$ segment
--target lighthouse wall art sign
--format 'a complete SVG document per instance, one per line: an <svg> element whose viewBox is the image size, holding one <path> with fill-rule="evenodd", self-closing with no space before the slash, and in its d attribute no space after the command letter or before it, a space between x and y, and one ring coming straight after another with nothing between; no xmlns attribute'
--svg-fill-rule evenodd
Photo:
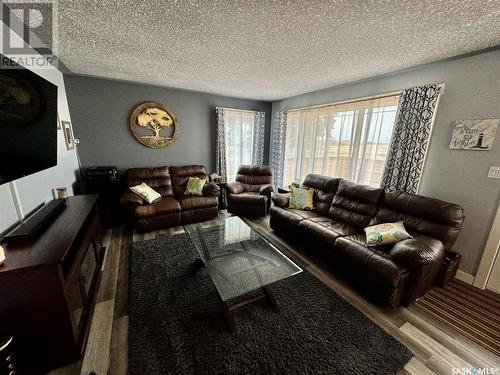
<svg viewBox="0 0 500 375"><path fill-rule="evenodd" d="M454 122L454 128L450 145L450 149L477 150L491 150L500 120L498 119L485 119L481 120L458 120Z"/></svg>

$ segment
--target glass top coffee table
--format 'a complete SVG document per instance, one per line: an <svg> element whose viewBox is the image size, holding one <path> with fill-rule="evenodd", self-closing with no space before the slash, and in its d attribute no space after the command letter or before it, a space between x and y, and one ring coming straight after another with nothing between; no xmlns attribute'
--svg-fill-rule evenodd
<svg viewBox="0 0 500 375"><path fill-rule="evenodd" d="M210 221L185 225L186 231L196 246L199 258L207 270L218 292L229 327L231 331L235 331L235 320L232 311L247 304L263 298L267 298L275 312L279 312L279 306L269 285L299 273L303 270L256 232L237 216L224 218L220 217ZM250 295L247 299L238 298L246 295ZM230 300L239 299L231 305Z"/></svg>

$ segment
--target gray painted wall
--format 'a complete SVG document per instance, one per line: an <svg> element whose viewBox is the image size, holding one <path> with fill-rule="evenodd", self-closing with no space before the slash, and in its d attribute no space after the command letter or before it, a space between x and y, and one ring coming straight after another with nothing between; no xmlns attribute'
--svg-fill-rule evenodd
<svg viewBox="0 0 500 375"><path fill-rule="evenodd" d="M460 270L475 275L499 203L500 195L500 180L487 178L488 167L493 165L500 166L500 129L497 134L492 151L468 151L450 150L449 145L452 132L452 121L459 119L475 119L500 118L500 50L469 57L449 61L430 64L407 71L360 82L313 92L273 103L273 114L278 111L357 98L394 91L417 85L428 83L445 83L445 90L440 101L420 188L420 194L460 204L465 208L466 221L455 246L456 250L462 253L463 257Z"/></svg>
<svg viewBox="0 0 500 375"><path fill-rule="evenodd" d="M75 136L81 140L79 146L81 161L84 167L99 165L116 165L121 170L133 167L194 164L203 164L212 172L215 167L215 107L219 106L262 111L266 111L266 146L269 142L271 103L218 96L209 94L176 89L138 84L129 82L72 75L65 75L69 106L72 114ZM147 101L155 101L161 103L174 112L180 124L180 131L178 137L174 143L162 149L150 149L137 142L132 136L129 129L129 119L132 111L139 104ZM268 160L269 148L266 147L264 161Z"/></svg>

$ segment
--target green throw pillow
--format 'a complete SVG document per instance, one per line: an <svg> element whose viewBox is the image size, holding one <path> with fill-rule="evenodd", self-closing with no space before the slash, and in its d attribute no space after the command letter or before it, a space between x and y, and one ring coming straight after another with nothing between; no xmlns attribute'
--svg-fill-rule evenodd
<svg viewBox="0 0 500 375"><path fill-rule="evenodd" d="M413 238L406 230L402 221L398 222L392 223L385 223L372 226L365 228L364 230L366 234L367 244L369 246L374 246L394 244L402 240L409 239Z"/></svg>
<svg viewBox="0 0 500 375"><path fill-rule="evenodd" d="M205 177L205 179L201 179L196 177L189 177L184 195L193 195L202 196L203 194L203 188L207 180Z"/></svg>
<svg viewBox="0 0 500 375"><path fill-rule="evenodd" d="M292 186L291 189L291 193L289 203L289 208L305 210L309 210L313 209L313 197L315 191L303 188L299 188Z"/></svg>

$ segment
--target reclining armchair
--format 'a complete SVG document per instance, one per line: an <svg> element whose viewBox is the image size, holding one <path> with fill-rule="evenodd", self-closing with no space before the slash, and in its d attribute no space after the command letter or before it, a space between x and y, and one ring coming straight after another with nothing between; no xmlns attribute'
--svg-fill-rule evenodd
<svg viewBox="0 0 500 375"><path fill-rule="evenodd" d="M226 188L227 192L228 212L238 215L245 216L265 216L269 211L271 204L271 196L274 189L272 185L273 175L272 167L260 165L241 165L238 169L235 182L229 183Z"/></svg>

